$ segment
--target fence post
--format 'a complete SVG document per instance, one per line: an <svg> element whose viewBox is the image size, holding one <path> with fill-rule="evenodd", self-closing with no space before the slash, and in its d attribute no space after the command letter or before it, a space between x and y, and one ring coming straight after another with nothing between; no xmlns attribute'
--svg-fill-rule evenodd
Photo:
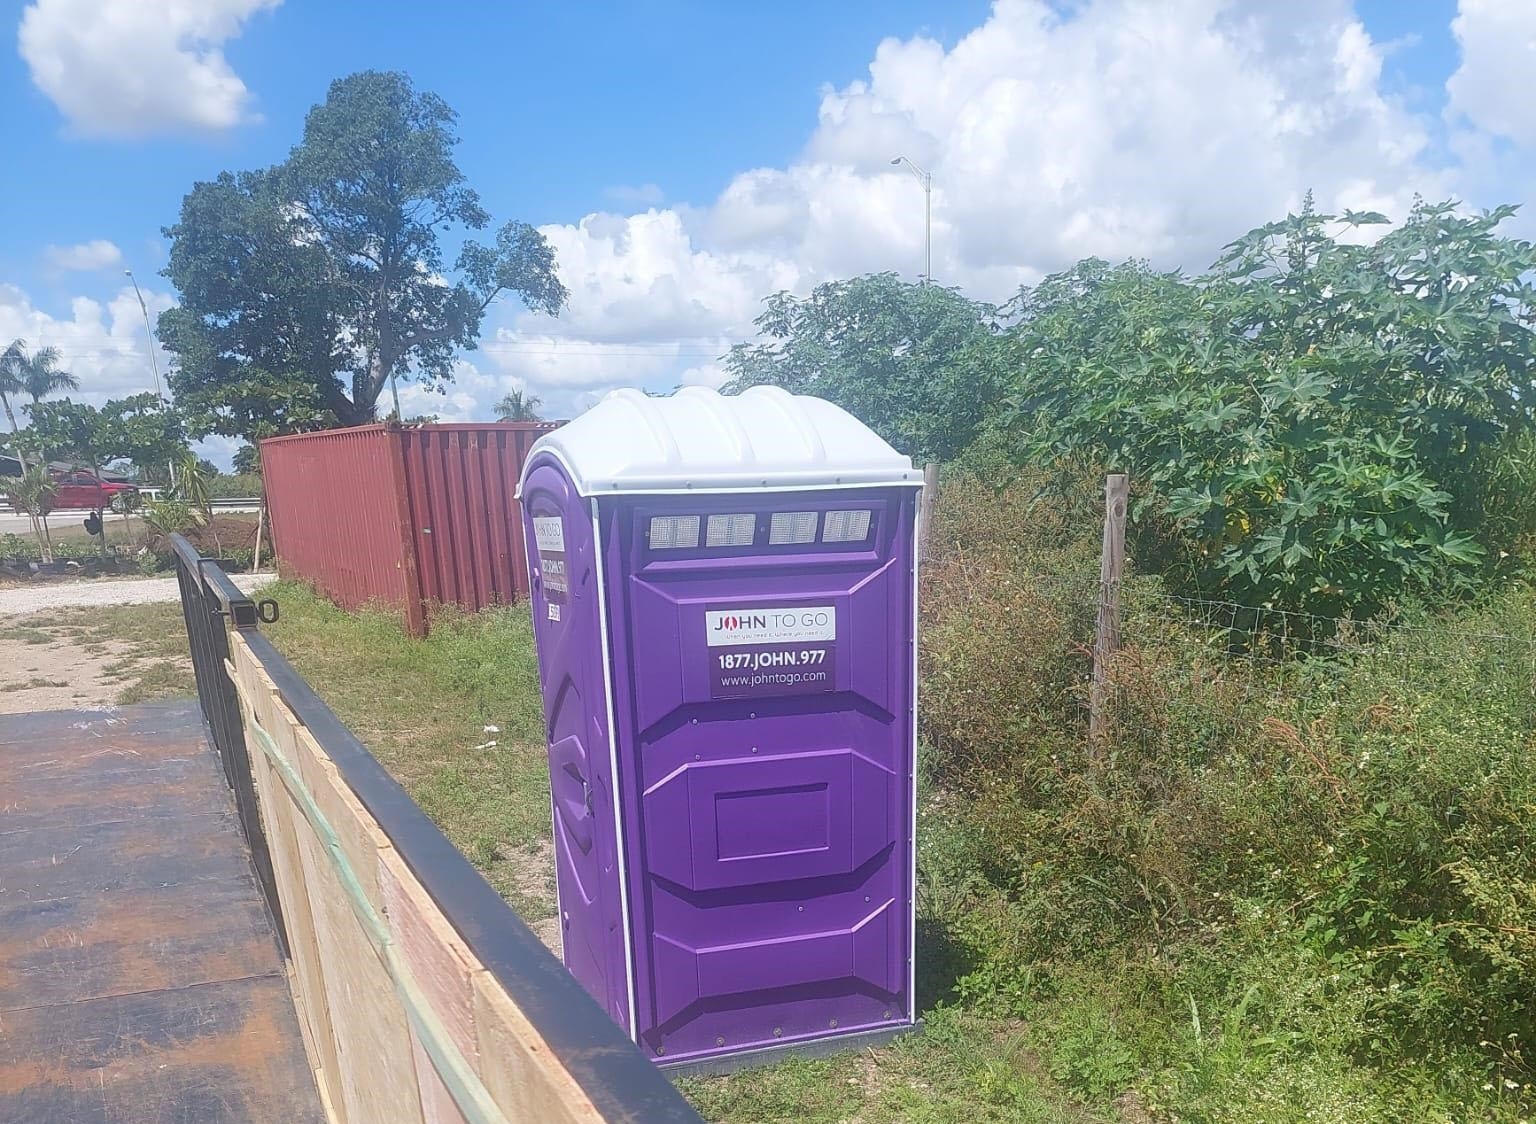
<svg viewBox="0 0 1536 1124"><path fill-rule="evenodd" d="M931 532L931 523L935 502L939 476L939 465L935 462L929 462L924 465L923 474L923 488L921 493L917 527L919 536L918 553L919 562L927 562L930 556Z"/></svg>
<svg viewBox="0 0 1536 1124"><path fill-rule="evenodd" d="M1109 474L1105 482L1105 504L1099 597L1093 657L1092 683L1090 697L1090 759L1097 764L1105 731L1108 688L1107 679L1110 659L1120 646L1120 589L1125 557L1124 541L1128 496L1128 477L1124 474Z"/></svg>

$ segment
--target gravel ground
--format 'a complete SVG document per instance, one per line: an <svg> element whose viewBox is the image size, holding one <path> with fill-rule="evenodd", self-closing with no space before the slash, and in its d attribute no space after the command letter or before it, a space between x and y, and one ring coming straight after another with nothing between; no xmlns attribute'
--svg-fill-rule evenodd
<svg viewBox="0 0 1536 1124"><path fill-rule="evenodd" d="M77 582L39 584L0 590L0 616L19 616L63 607L82 607L176 601L180 596L177 578L173 575L167 577L137 578L118 580L85 579ZM235 585L247 593L273 580L273 574L233 575Z"/></svg>

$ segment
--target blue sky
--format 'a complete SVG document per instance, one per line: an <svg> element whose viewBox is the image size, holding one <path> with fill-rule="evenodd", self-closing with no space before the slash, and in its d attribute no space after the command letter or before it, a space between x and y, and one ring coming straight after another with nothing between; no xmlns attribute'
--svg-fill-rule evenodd
<svg viewBox="0 0 1536 1124"><path fill-rule="evenodd" d="M935 277L994 298L1089 253L1199 269L1231 236L1282 213L1312 187L1323 206L1373 206L1400 216L1415 191L1486 205L1530 196L1536 113L1520 92L1536 60L1536 3L1525 0L1091 0L1051 6L1041 0L600 4L361 3L305 0L38 0L0 3L0 24L13 30L0 70L0 128L9 158L0 179L0 336L56 345L96 399L147 383L145 333L121 270L132 266L154 311L171 304L161 235L193 181L282 159L332 78L364 68L402 68L460 112L460 163L497 222L514 217L541 225L556 248L573 304L557 322L499 304L446 399L411 390L408 409L479 418L506 388L529 386L561 415L579 410L612 385L719 381L718 355L749 334L762 296L868 270L921 268L921 190L887 160L905 151L935 174Z"/></svg>

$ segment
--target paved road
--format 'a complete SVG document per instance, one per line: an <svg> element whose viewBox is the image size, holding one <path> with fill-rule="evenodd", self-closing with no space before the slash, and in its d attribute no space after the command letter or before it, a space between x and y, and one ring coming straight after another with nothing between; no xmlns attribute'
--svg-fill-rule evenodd
<svg viewBox="0 0 1536 1124"><path fill-rule="evenodd" d="M177 578L173 575L166 577L123 579L82 579L74 582L44 583L9 589L0 589L0 617L35 613L57 608L176 601L180 596ZM233 575L234 584L247 594L274 579L272 573Z"/></svg>
<svg viewBox="0 0 1536 1124"><path fill-rule="evenodd" d="M6 509L0 509L0 534L30 535L31 531L30 522L25 514L15 514ZM69 527L78 527L88 513L84 511L59 511L49 516L50 528ZM229 507L215 506L215 514L242 513L256 514L260 508L254 505L238 505ZM108 513L109 528L120 526L122 517Z"/></svg>

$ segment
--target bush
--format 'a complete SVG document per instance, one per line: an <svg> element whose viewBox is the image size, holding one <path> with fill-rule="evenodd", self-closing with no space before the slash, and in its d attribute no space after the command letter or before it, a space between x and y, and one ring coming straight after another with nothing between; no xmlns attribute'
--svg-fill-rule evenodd
<svg viewBox="0 0 1536 1124"><path fill-rule="evenodd" d="M922 725L931 798L920 859L925 908L945 921L962 1001L995 1013L1029 1014L1053 1074L1098 1100L1134 1083L1157 1109L1189 1119L1282 1121L1507 1118L1530 1108L1536 928L1536 592L1520 584L1456 613L1403 608L1389 625L1344 631L1310 654L1284 642L1289 617L1256 617L1274 631L1233 634L1231 615L1166 595L1158 582L1132 577L1125 592L1124 646L1112 666L1108 734L1097 766L1089 759L1083 703L1097 585L1069 575L1096 574L1097 526L1015 490L999 495L965 477L945 481L933 533L937 557L924 576Z"/></svg>
<svg viewBox="0 0 1536 1124"><path fill-rule="evenodd" d="M1536 246L1497 233L1514 208L1466 218L1448 204L1418 204L1402 225L1371 241L1335 237L1338 226L1385 223L1376 214L1318 215L1307 209L1235 240L1208 275L1190 280L1132 263L1116 268L1090 260L1022 295L1007 343L1022 357L1016 421L1029 464L1083 457L1128 473L1147 490L1133 509L1166 550L1140 556L1182 586L1250 604L1369 619L1404 593L1441 598L1500 568L1517 536L1532 532L1530 441L1536 426L1531 291L1523 278L1536 266Z"/></svg>

